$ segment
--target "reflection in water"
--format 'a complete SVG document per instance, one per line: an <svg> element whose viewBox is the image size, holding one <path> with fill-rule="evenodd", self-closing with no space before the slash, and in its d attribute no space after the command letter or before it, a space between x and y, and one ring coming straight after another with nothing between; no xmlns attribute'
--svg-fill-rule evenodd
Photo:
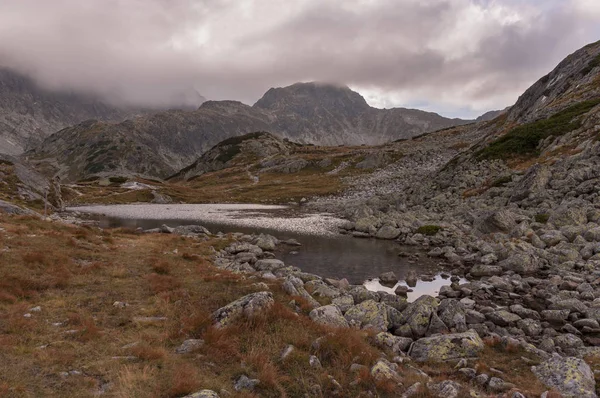
<svg viewBox="0 0 600 398"><path fill-rule="evenodd" d="M450 284L450 280L443 278L439 274L435 276L434 281L425 281L419 280L416 286L412 288L412 292L408 292L407 297L408 302L412 302L423 295L437 296L441 287ZM364 286L369 290L374 291L381 291L393 294L398 286L409 286L404 282L398 282L394 287L388 287L381 285L378 278L375 278L364 282ZM468 282L464 279L461 279L459 283L463 283Z"/></svg>
<svg viewBox="0 0 600 398"><path fill-rule="evenodd" d="M331 236L318 236L279 231L263 228L255 228L206 222L200 223L214 233L221 232L225 233L240 232L249 234L268 233L282 240L294 238L301 243L302 247L289 247L282 245L276 255L288 265L296 266L306 272L313 273L325 278L348 279L351 284L361 284L367 280L378 277L383 272L393 271L402 280L410 270L416 270L418 274L437 274L440 270L440 265L423 255L419 261L412 264L406 257L400 257L399 253L418 253L414 247L401 246L395 242L371 239L359 239L341 235ZM102 216L97 216L101 227L125 227L149 229L158 227L164 224L171 226L198 224L193 220L151 219L125 219ZM433 282L419 282L413 293L409 293L409 299L424 294L435 294L443 284L451 284L449 280L438 278ZM371 290L381 290L393 293L394 289L386 288L373 281L369 281L364 284Z"/></svg>

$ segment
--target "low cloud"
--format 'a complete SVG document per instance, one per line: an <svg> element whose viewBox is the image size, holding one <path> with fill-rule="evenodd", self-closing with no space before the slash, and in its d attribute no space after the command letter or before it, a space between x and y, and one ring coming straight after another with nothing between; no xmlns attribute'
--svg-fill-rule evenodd
<svg viewBox="0 0 600 398"><path fill-rule="evenodd" d="M198 92L210 99L234 99L253 104L269 87L313 80L347 84L363 93L374 106L418 106L451 115L472 116L485 110L509 105L532 83L550 70L569 53L599 38L600 9L593 0L540 1L446 0L329 0L300 0L292 2L273 0L236 1L232 0L36 0L8 0L0 3L0 63L27 73L47 87L94 92L112 101L163 106Z"/></svg>

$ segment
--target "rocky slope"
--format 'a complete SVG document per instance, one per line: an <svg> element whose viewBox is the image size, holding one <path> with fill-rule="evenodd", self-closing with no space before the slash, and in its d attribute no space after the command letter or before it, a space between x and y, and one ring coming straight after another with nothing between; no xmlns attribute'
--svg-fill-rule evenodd
<svg viewBox="0 0 600 398"><path fill-rule="evenodd" d="M358 177L353 184L363 189L349 190L344 197L315 202L319 208L343 212L355 222L345 225L345 232L361 237L369 236L397 239L400 243L427 248L429 256L443 258L455 267L453 274L466 276L469 281L440 291L440 299L451 300L466 316L466 327L476 330L481 337L492 336L513 339L519 344L547 354L557 353L563 357L584 357L598 354L600 343L599 311L600 281L600 42L585 47L568 57L546 76L532 86L507 113L483 125L459 127L447 135L431 134L411 141L394 144L406 155L397 162L371 175ZM594 392L585 389L566 396L596 396Z"/></svg>
<svg viewBox="0 0 600 398"><path fill-rule="evenodd" d="M401 138L407 138L424 132L467 122L459 119L447 119L435 114L409 109L399 109L381 110L370 107L360 95L345 87L305 83L268 91L253 107L234 101L210 101L203 103L198 110L192 112L170 111L133 119L117 124L95 123L83 123L63 130L46 140L26 155L49 173L70 181L85 179L92 176L123 175L134 174L165 178L196 161L200 155L224 139L258 131L268 131L297 142L325 145L354 144L378 144ZM102 139L97 135L100 130Z"/></svg>

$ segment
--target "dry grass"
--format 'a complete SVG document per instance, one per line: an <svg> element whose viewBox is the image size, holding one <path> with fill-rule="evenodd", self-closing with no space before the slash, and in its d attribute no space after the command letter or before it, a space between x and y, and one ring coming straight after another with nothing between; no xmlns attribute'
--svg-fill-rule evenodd
<svg viewBox="0 0 600 398"><path fill-rule="evenodd" d="M284 304L291 300L276 283L271 286L277 303L271 310L259 317L241 322L224 330L213 329L209 315L216 309L246 294L257 291L251 285L254 281L212 267L209 255L211 246L219 248L228 243L227 238L203 242L162 234L137 235L127 230L102 230L69 226L23 217L0 216L0 227L6 231L0 238L0 395L12 397L92 396L105 388L109 397L178 397L203 388L233 391L232 383L241 373L262 381L255 394L239 394L234 396L288 397L303 396L313 385L319 385L326 397L334 389L326 374L332 375L352 397L362 390L370 390L382 396L392 395L385 386L377 386L368 375L361 375L359 382L352 384L358 376L348 374L349 364L356 362L369 366L379 354L369 343L369 336L359 331L338 331L314 324L305 314L297 315ZM175 355L175 349L187 338L202 338L206 343L192 354ZM314 353L323 363L324 369L312 369L307 360ZM290 343L296 350L284 361L280 360L281 351ZM313 351L312 342L321 336L325 337L318 351ZM127 306L112 306L118 300ZM187 256L173 254L174 248ZM40 312L30 310L37 306L42 307ZM153 320L148 317L165 317Z"/></svg>

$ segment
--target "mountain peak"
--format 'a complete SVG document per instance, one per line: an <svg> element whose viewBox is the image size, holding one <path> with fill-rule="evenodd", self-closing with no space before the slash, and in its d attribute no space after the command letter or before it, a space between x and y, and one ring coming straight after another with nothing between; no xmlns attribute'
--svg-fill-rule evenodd
<svg viewBox="0 0 600 398"><path fill-rule="evenodd" d="M269 89L254 105L253 107L268 110L278 110L284 108L291 109L300 114L313 114L316 108L322 108L335 109L339 112L346 114L356 114L367 110L370 108L366 101L359 93L352 91L349 87L337 84L320 82L303 82L293 84L289 86Z"/></svg>

